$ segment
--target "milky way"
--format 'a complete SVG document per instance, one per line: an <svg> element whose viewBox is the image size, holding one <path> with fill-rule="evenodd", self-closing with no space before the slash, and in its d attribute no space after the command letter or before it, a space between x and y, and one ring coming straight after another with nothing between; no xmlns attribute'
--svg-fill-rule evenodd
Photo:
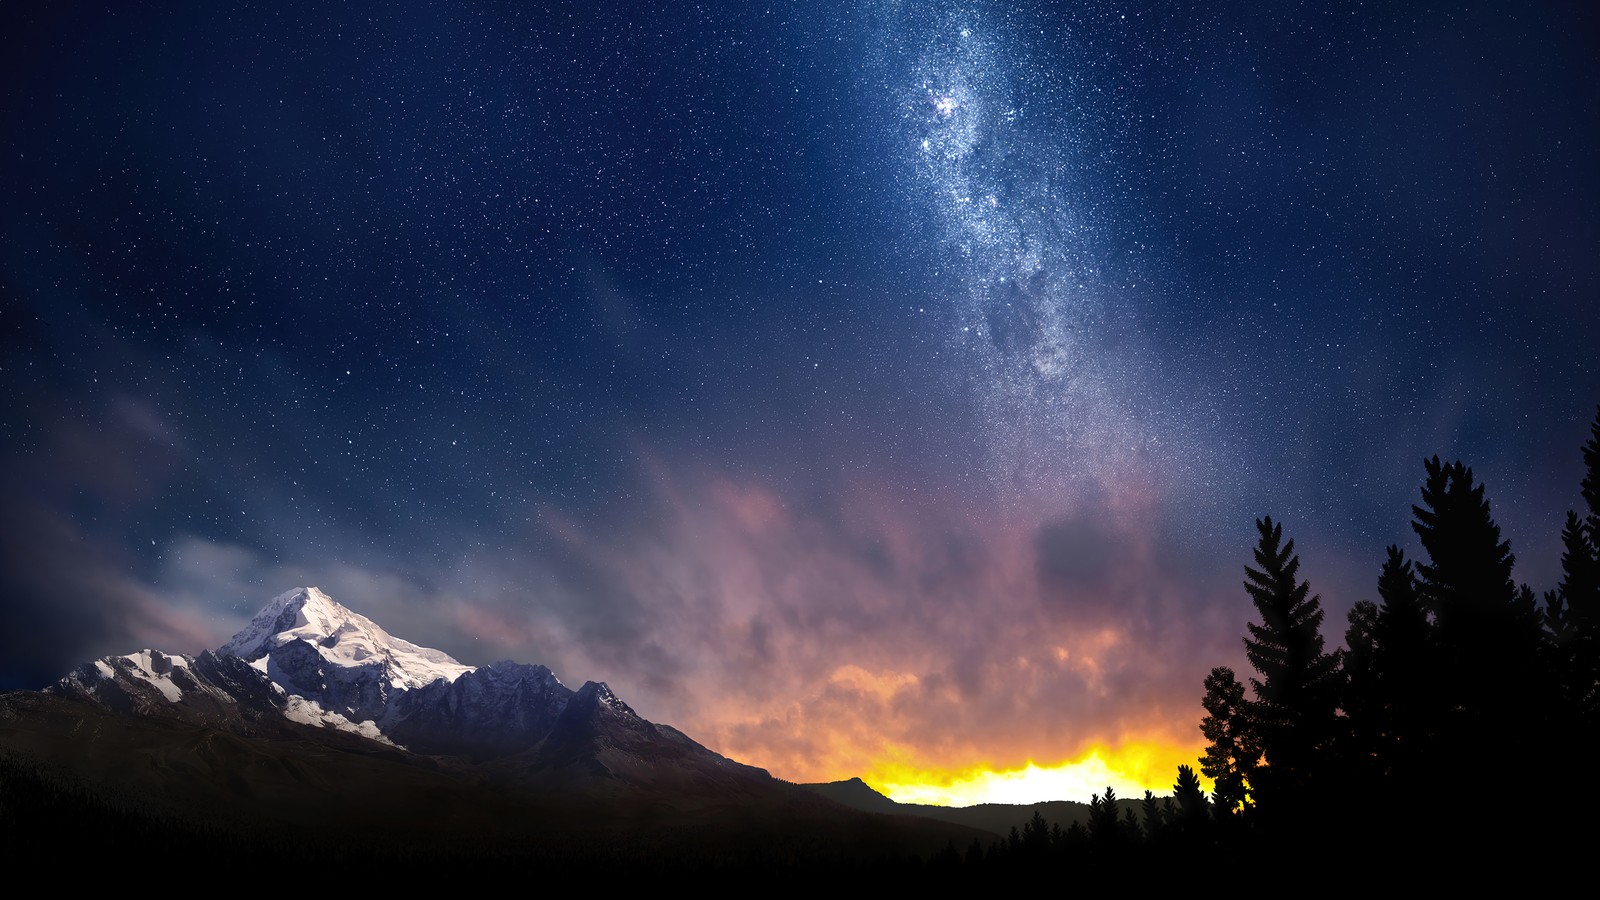
<svg viewBox="0 0 1600 900"><path fill-rule="evenodd" d="M962 374L980 399L992 446L991 473L999 489L1014 500L1059 490L1067 478L1107 478L1139 438L1136 428L1116 406L1131 370L1132 345L1110 349L1102 279L1106 241L1085 211L1088 197L1104 190L1079 157L1095 143L1081 134L1095 124L1078 120L1069 110L1093 105L1088 86L1073 83L1072 72L1045 72L1029 60L1021 37L996 19L1004 10L960 6L920 9L892 27L906 31L894 39L913 50L915 62L900 73L901 57L886 61L888 84L898 87L903 111L895 149L905 157L908 208L926 202L943 227L940 273L957 308L958 344L967 361Z"/></svg>

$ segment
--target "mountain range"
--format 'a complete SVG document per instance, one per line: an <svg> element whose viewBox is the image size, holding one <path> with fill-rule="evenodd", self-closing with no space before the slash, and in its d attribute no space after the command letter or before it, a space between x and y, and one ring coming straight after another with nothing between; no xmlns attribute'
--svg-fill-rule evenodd
<svg viewBox="0 0 1600 900"><path fill-rule="evenodd" d="M87 662L44 691L0 694L0 840L47 853L61 830L81 831L85 821L117 822L120 850L138 859L177 834L208 845L214 859L252 852L263 843L293 846L296 853L413 854L473 859L602 860L633 867L807 864L930 854L953 843L987 842L1027 819L1029 807L958 810L897 804L858 781L798 786L709 750L675 728L645 720L602 681L569 688L544 666L504 661L475 667L397 637L311 586L277 596L223 646L191 657L149 649ZM1062 824L1081 817L1081 804L1062 804Z"/></svg>
<svg viewBox="0 0 1600 900"><path fill-rule="evenodd" d="M766 771L725 759L672 728L645 721L604 683L588 681L574 692L544 666L503 661L480 667L466 666L444 653L393 636L371 620L344 607L314 586L280 594L223 646L192 658L149 650L103 658L79 667L47 692L86 700L111 710L164 718L247 736L342 732L415 756L447 758L516 774L525 785L566 786L588 781L614 781L637 788L666 787L735 792L774 781Z"/></svg>

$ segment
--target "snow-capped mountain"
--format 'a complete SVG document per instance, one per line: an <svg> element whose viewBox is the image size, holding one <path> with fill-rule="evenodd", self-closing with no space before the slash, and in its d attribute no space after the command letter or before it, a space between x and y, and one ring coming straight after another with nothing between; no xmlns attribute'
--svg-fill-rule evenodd
<svg viewBox="0 0 1600 900"><path fill-rule="evenodd" d="M604 683L591 681L572 691L546 667L505 661L474 667L396 637L312 587L281 594L224 646L189 657L149 650L87 662L45 692L0 692L0 831L10 840L48 822L31 848L68 855L75 865L84 847L92 846L97 865L109 851L134 868L226 859L229 872L255 864L263 851L285 858L326 860L331 871L402 872L395 860L479 861L490 870L541 872L563 866L613 875L631 861L658 875L693 858L714 869L732 860L764 864L775 853L818 853L823 860L928 853L975 833L906 818L868 816L711 751L676 729L645 720ZM383 862L349 870L351 858Z"/></svg>
<svg viewBox="0 0 1600 900"><path fill-rule="evenodd" d="M475 762L503 760L502 765L542 781L600 776L639 785L715 785L747 778L770 779L766 772L725 759L671 728L643 720L604 683L588 682L573 692L546 667L503 661L476 668L442 653L393 636L373 621L346 608L313 586L278 595L221 648L190 658L151 650L100 659L77 669L50 689L54 693L81 697L112 709L258 735L304 725L344 732L421 755L456 757Z"/></svg>
<svg viewBox="0 0 1600 900"><path fill-rule="evenodd" d="M255 616L251 622L217 651L221 655L237 657L252 662L276 658L281 652L297 643L306 645L320 661L315 668L359 671L378 678L378 682L394 690L416 689L441 679L448 682L473 669L434 649L422 647L392 636L372 621L340 605L317 587L298 588L278 596ZM298 670L284 674L294 677L303 674Z"/></svg>
<svg viewBox="0 0 1600 900"><path fill-rule="evenodd" d="M242 630L215 652L206 652L193 659L152 650L98 660L75 670L54 687L55 691L82 695L116 708L150 714L165 712L184 719L257 718L275 712L292 722L332 727L391 744L379 723L392 715L390 705L414 689L459 677L472 669L442 653L393 637L370 620L346 608L315 587L294 589L275 598Z"/></svg>

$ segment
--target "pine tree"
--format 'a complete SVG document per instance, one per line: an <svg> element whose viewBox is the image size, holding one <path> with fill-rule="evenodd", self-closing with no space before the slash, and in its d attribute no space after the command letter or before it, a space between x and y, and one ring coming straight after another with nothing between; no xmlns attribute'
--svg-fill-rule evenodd
<svg viewBox="0 0 1600 900"><path fill-rule="evenodd" d="M1131 843L1136 843L1144 839L1145 835L1139 823L1137 816L1132 808L1125 808L1121 825L1121 834L1125 840Z"/></svg>
<svg viewBox="0 0 1600 900"><path fill-rule="evenodd" d="M1424 462L1427 475L1422 491L1423 506L1413 506L1414 527L1430 560L1417 566L1422 597L1435 623L1440 684L1451 741L1480 739L1485 728L1498 731L1527 727L1525 708L1535 696L1541 641L1537 619L1510 577L1516 559L1493 519L1483 484L1474 483L1472 470L1459 461L1444 465L1435 457Z"/></svg>
<svg viewBox="0 0 1600 900"><path fill-rule="evenodd" d="M1205 693L1202 703L1207 713L1199 727L1209 743L1200 762L1200 772L1213 780L1214 787L1214 802L1219 814L1232 814L1246 803L1250 777L1261 757L1249 722L1244 688L1230 667L1217 667L1212 669L1204 683Z"/></svg>
<svg viewBox="0 0 1600 900"><path fill-rule="evenodd" d="M1581 448L1586 470L1580 488L1587 507L1584 516L1569 510L1562 533L1562 579L1557 588L1546 594L1545 621L1555 645L1554 660L1567 710L1592 726L1600 719L1600 409L1596 412L1589 441Z"/></svg>
<svg viewBox="0 0 1600 900"><path fill-rule="evenodd" d="M1156 841L1163 830L1163 821L1162 810L1153 792L1147 789L1141 804L1145 834L1148 841Z"/></svg>
<svg viewBox="0 0 1600 900"><path fill-rule="evenodd" d="M1177 807L1175 815L1168 816L1169 825L1173 834L1181 841L1192 841L1207 830L1210 820L1210 810L1198 777L1192 768L1186 765L1179 765L1177 772L1177 779L1174 785L1174 796Z"/></svg>
<svg viewBox="0 0 1600 900"><path fill-rule="evenodd" d="M1413 529L1419 536L1430 561L1417 567L1430 609L1441 630L1441 639L1457 643L1483 640L1483 630L1506 622L1515 590L1511 577L1515 560L1508 541L1501 541L1499 527L1493 522L1482 484L1474 484L1472 470L1459 461L1442 466L1437 456L1424 462L1427 475L1422 491L1424 506L1413 506Z"/></svg>
<svg viewBox="0 0 1600 900"><path fill-rule="evenodd" d="M1428 558L1416 565L1420 594L1433 622L1427 700L1415 720L1432 731L1413 767L1418 782L1406 787L1440 797L1440 814L1451 820L1473 815L1475 799L1456 788L1478 777L1485 751L1503 759L1535 759L1550 750L1552 730L1561 727L1559 681L1552 673L1532 590L1517 587L1511 579L1515 558L1494 519L1482 484L1475 482L1472 470L1459 461L1443 465L1437 457L1426 461L1421 506L1413 506L1415 529Z"/></svg>
<svg viewBox="0 0 1600 900"><path fill-rule="evenodd" d="M1429 638L1430 625L1412 564L1397 545L1387 547L1387 558L1380 572L1378 588L1381 603L1378 609L1375 634L1384 662L1380 668L1389 681L1414 681L1421 677L1421 664Z"/></svg>
<svg viewBox="0 0 1600 900"><path fill-rule="evenodd" d="M1325 763L1336 728L1336 713L1341 679L1338 654L1325 652L1320 627L1323 616L1319 596L1310 594L1309 583L1297 580L1299 565L1292 540L1282 543L1282 526L1268 518L1256 521L1260 540L1254 554L1255 568L1247 567L1245 587L1263 621L1247 624L1246 657L1261 677L1250 679L1255 699L1248 707L1250 728L1265 760L1251 781L1252 795L1263 808L1276 803L1280 815L1294 808L1306 809L1316 768Z"/></svg>
<svg viewBox="0 0 1600 900"><path fill-rule="evenodd" d="M1569 510L1562 532L1563 553L1561 558L1563 577L1557 588L1546 595L1546 622L1557 644L1564 647L1572 644L1593 627L1592 620L1600 610L1594 609L1600 595L1600 553L1585 520L1580 518L1575 511Z"/></svg>
<svg viewBox="0 0 1600 900"><path fill-rule="evenodd" d="M1046 855L1050 844L1050 828L1039 809L1035 808L1029 821L1024 824L1022 831L1022 847L1032 858L1041 858Z"/></svg>
<svg viewBox="0 0 1600 900"><path fill-rule="evenodd" d="M1350 741L1347 756L1363 770L1367 767L1361 764L1377 754L1378 736L1382 730L1380 709L1382 702L1381 690L1378 683L1381 651L1378 635L1379 606L1371 601L1363 600L1354 604L1348 615L1342 664L1345 675L1345 692L1340 704L1349 721Z"/></svg>
<svg viewBox="0 0 1600 900"><path fill-rule="evenodd" d="M1090 837L1096 842L1102 844L1118 844L1122 833L1118 814L1114 789L1108 786L1103 797L1096 793L1091 799L1088 823Z"/></svg>

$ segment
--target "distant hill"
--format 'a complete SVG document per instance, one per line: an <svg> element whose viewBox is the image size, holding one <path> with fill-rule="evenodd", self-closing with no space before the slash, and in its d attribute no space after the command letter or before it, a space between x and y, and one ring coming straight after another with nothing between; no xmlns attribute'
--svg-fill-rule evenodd
<svg viewBox="0 0 1600 900"><path fill-rule="evenodd" d="M805 788L842 805L867 812L918 817L970 827L1003 837L1014 827L1020 830L1037 809L1047 822L1065 829L1076 823L1087 824L1090 806L1086 803L1073 801L1044 801L1032 804L982 804L966 807L949 807L933 805L899 803L872 788L859 778L852 778L845 781L803 784ZM1139 816L1141 798L1118 798L1118 810L1131 809Z"/></svg>

